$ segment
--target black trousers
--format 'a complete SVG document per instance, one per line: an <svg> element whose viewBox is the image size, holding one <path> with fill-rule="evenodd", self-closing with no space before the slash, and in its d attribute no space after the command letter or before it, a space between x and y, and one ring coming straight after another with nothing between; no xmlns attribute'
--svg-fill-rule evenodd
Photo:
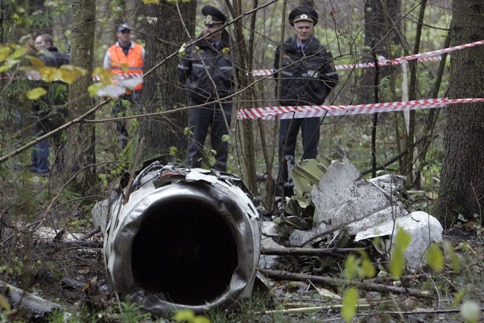
<svg viewBox="0 0 484 323"><path fill-rule="evenodd" d="M312 159L317 157L318 151L318 145L320 137L320 133L319 128L320 120L319 116L314 118L284 119L280 121L279 138L279 154L280 170L278 178L278 182L283 185L287 184L292 185L292 180L290 176L289 169L294 166L295 158L295 151L299 129L302 133L303 153L302 159Z"/></svg>
<svg viewBox="0 0 484 323"><path fill-rule="evenodd" d="M187 156L187 163L189 167L201 167L203 161L211 156L204 151L204 146L207 135L210 131L210 140L212 149L215 150L215 163L214 168L220 171L226 171L227 166L228 150L228 141L223 137L229 134L232 111L232 102L204 103L191 98L191 106L202 105L202 106L190 109L189 112L189 124L191 135Z"/></svg>

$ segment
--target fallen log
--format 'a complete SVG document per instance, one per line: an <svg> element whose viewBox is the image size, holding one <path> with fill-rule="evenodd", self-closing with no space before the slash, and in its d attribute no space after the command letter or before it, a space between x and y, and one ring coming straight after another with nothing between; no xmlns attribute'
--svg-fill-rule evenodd
<svg viewBox="0 0 484 323"><path fill-rule="evenodd" d="M343 284L347 284L359 288L359 289L369 291L386 292L394 294L403 294L421 298L428 298L432 297L431 293L427 291L422 291L414 289L386 285L367 282L349 281L342 279L330 277L301 274L286 272L285 271L271 270L264 269L259 271L268 278L280 280L304 281L308 280L314 283L323 283L335 286L340 286Z"/></svg>
<svg viewBox="0 0 484 323"><path fill-rule="evenodd" d="M0 280L0 293L2 293L8 298L11 303L12 307L17 308L22 308L27 310L31 313L32 317L38 318L46 314L51 312L56 309L62 309L61 305L52 302L44 299L38 296L34 295L14 286L4 282Z"/></svg>

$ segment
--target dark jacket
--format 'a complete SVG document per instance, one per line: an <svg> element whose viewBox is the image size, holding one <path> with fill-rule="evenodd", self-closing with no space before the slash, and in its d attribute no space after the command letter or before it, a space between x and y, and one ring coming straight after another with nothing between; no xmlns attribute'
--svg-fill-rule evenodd
<svg viewBox="0 0 484 323"><path fill-rule="evenodd" d="M296 36L293 36L285 41L282 45L279 45L276 51L274 63L274 76L278 81L278 72L281 73L281 92L280 103L283 105L318 105L323 104L326 98L337 83L339 79L335 69L331 53L322 45L318 39L312 36L309 38L303 50L297 48ZM282 53L282 64L279 71L279 62ZM277 94L277 85L276 87L276 96Z"/></svg>
<svg viewBox="0 0 484 323"><path fill-rule="evenodd" d="M65 54L61 54L56 47L51 47L44 50L42 50L39 56L39 58L43 61L46 66L52 67L56 67L58 68L63 65L69 64L69 56Z"/></svg>
<svg viewBox="0 0 484 323"><path fill-rule="evenodd" d="M224 30L222 34L222 39L219 47L217 48L204 39L202 39L187 48L183 57L181 57L177 68L179 81L184 84L189 97L202 102L208 102L216 100L218 98L223 98L235 93L236 84L235 79L235 67L237 63L234 48L232 48L228 33Z"/></svg>
<svg viewBox="0 0 484 323"><path fill-rule="evenodd" d="M56 81L48 83L42 81L40 84L36 84L36 86L41 85L47 90L47 94L40 99L33 102L32 108L34 113L39 117L43 129L51 130L63 124L68 113L65 107L68 97L68 85L65 83L60 81ZM69 64L69 55L60 53L56 47L51 47L46 49L42 49L38 55L39 59L43 61L46 66L59 68L63 65Z"/></svg>

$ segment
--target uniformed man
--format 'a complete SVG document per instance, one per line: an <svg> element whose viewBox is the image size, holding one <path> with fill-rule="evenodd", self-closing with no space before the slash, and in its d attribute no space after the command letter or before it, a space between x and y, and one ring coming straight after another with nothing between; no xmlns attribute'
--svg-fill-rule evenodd
<svg viewBox="0 0 484 323"><path fill-rule="evenodd" d="M318 21L318 14L312 7L300 6L291 11L289 15L289 22L293 27L294 35L277 47L274 62L274 69L276 81L280 81L280 90L276 85L276 94L280 94L279 101L282 106L317 105L323 104L326 98L338 82L338 76L335 70L332 55L314 35L314 26ZM301 128L303 148L302 159L311 159L317 157L318 151L320 118L285 119L280 121L279 142L279 158L281 170L278 183L284 186L286 195L292 195L293 185L289 170L294 165L296 141L299 130Z"/></svg>
<svg viewBox="0 0 484 323"><path fill-rule="evenodd" d="M203 32L195 39L196 43L187 48L177 67L180 82L184 85L192 107L189 112L189 125L191 134L187 157L187 163L189 167L202 167L210 156L204 153L204 143L209 131L212 148L216 152L214 168L221 171L226 171L228 154L228 137L232 112L232 100L229 96L236 92L235 73L236 59L232 43L228 33L224 28L226 17L219 9L211 6L204 6L201 13L205 16Z"/></svg>

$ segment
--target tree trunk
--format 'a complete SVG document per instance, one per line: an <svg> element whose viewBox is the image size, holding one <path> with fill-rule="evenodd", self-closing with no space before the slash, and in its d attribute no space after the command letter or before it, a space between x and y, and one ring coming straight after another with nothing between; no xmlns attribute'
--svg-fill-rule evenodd
<svg viewBox="0 0 484 323"><path fill-rule="evenodd" d="M241 147L244 166L245 175L243 178L249 189L253 192L257 191L256 171L255 150L255 132L256 134L255 123L253 120L242 120L240 129L241 131L242 143ZM246 88L248 85L252 76L241 72L248 70L248 66L252 66L253 58L253 53L250 49L253 45L253 35L251 35L249 43L246 41L243 32L243 27L242 20L237 20L234 25L235 42L237 45L237 55L239 59L239 64L240 70L238 74L238 82L239 88ZM253 102L256 96L254 87L250 87L239 96L242 102ZM234 18L241 14L243 9L243 2L239 1L233 1L233 14ZM257 1L253 4L256 5Z"/></svg>
<svg viewBox="0 0 484 323"><path fill-rule="evenodd" d="M365 5L365 48L371 51L362 59L366 62L373 62L372 54L390 59L391 54L388 48L399 42L395 32L390 33L395 27L392 25L397 22L401 6L401 0L368 0ZM359 102L364 103L371 103L375 102L373 94L374 90L371 84L374 84L375 74L375 69L363 69L359 90Z"/></svg>
<svg viewBox="0 0 484 323"><path fill-rule="evenodd" d="M434 212L442 221L448 224L456 221L459 213L470 220L476 214L482 222L482 205L484 201L484 103L475 103L462 106L449 106L445 112L445 119L444 152L442 164L440 193ZM451 56L451 69L449 98L475 98L484 97L484 66L482 62L484 55L484 46L477 46L471 48L454 52ZM481 40L484 34L484 3L480 0L453 0L453 24L451 40L451 46L454 46Z"/></svg>
<svg viewBox="0 0 484 323"><path fill-rule="evenodd" d="M146 37L144 69L145 73L150 70L172 54L177 52L183 43L189 41L194 35L196 16L196 1L167 2L163 1L158 4L146 5L145 13L148 18L156 18L156 20L147 19L145 27ZM187 141L184 135L184 129L187 125L187 113L183 111L178 111L173 113L148 117L141 120L141 138L145 139L143 147L143 159L148 159L163 154L168 154L172 147L176 148L178 158L184 158L187 145ZM172 110L186 105L188 100L183 89L178 83L177 68L179 56L175 55L158 67L144 79L142 98L143 102L144 112L149 113Z"/></svg>
<svg viewBox="0 0 484 323"><path fill-rule="evenodd" d="M71 58L70 64L86 69L88 72L86 76L82 77L71 85L69 89L69 110L71 118L77 117L83 114L92 108L94 104L88 93L88 88L92 83L92 79L91 74L93 69L94 37L96 4L94 0L76 0L72 2L72 10L77 14L73 16L71 40L72 41ZM69 128L68 135L68 142L66 154L67 158L67 170L72 178L71 185L74 191L78 192L82 195L87 195L88 190L94 186L96 182L95 157L95 129L93 124L80 123Z"/></svg>

